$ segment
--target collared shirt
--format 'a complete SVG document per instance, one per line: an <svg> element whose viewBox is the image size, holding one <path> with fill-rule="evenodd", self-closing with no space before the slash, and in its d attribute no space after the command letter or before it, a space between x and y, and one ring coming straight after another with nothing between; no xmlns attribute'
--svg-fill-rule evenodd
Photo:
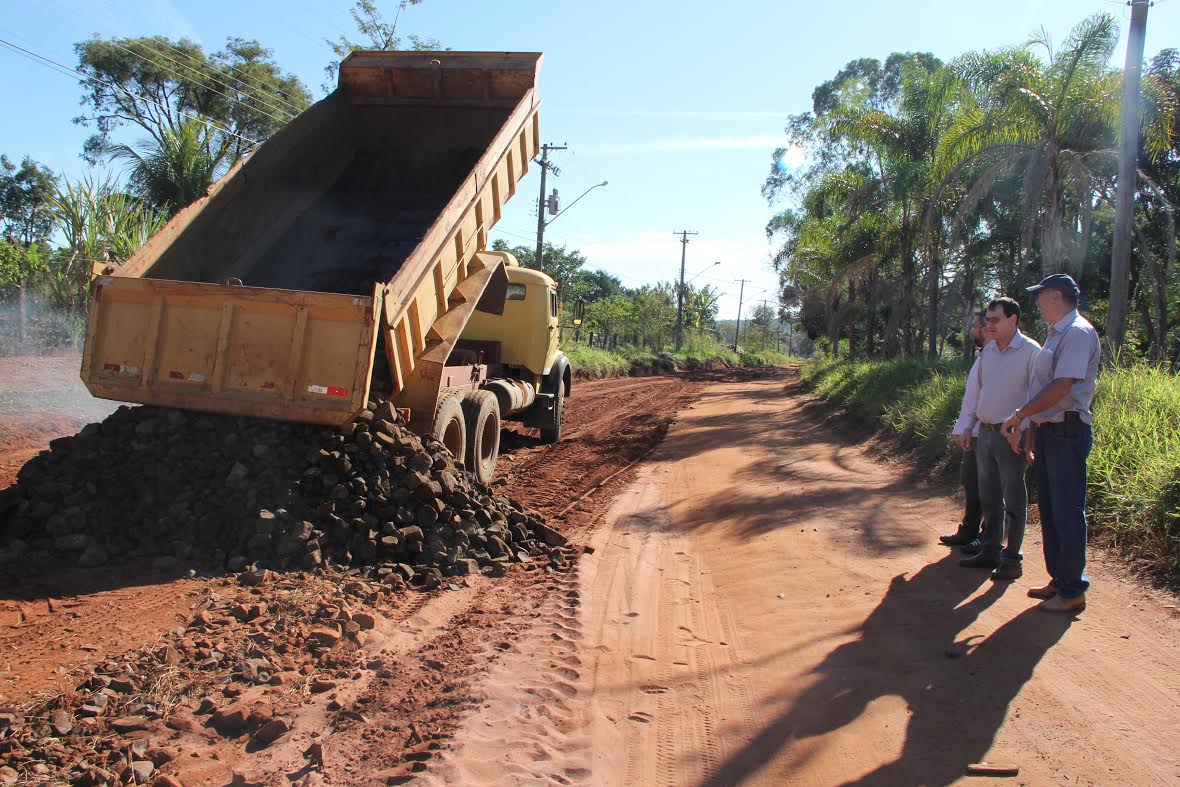
<svg viewBox="0 0 1180 787"><path fill-rule="evenodd" d="M974 422L996 424L1003 423L1015 409L1026 401L1035 363L1041 350L1040 345L1017 330L1008 345L1002 348L994 341L988 343L981 352L976 364L977 372L972 380L969 376L968 387L976 386Z"/></svg>
<svg viewBox="0 0 1180 787"><path fill-rule="evenodd" d="M952 431L952 435L961 435L969 432L974 436L979 436L980 426L975 415L978 403L978 393L979 389L978 382L979 358L978 352L976 358L970 370L958 418Z"/></svg>
<svg viewBox="0 0 1180 787"><path fill-rule="evenodd" d="M1094 327L1075 309L1050 326L1045 344L1036 360L1026 402L1031 401L1055 380L1069 378L1077 381L1055 406L1029 417L1033 423L1062 422L1066 411L1077 411L1083 423L1092 423L1091 408L1101 356L1100 342Z"/></svg>

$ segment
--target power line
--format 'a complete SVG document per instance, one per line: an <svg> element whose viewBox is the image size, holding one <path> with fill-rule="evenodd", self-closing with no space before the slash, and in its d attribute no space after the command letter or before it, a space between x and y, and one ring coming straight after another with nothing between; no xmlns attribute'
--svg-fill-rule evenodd
<svg viewBox="0 0 1180 787"><path fill-rule="evenodd" d="M238 89L221 79L211 70L203 73L199 67L191 63L183 63L159 49L154 53L176 66L190 71L198 77L194 81L199 85L229 100L255 110L281 123L289 122L298 111L281 118L265 110L269 109L282 113L291 113L294 105L291 110L270 102L259 95L249 92L249 86L239 80L234 79L245 89ZM191 79L180 72L129 48L113 36L108 42L148 64L162 69L180 80ZM240 99L222 92L212 85L217 85L230 91L240 93L258 103L260 107L252 107ZM187 53L171 44L161 36L159 41L169 49L188 58ZM71 8L62 7L82 19L86 19L80 13ZM209 79L212 84L201 80ZM58 18L65 18L58 14Z"/></svg>
<svg viewBox="0 0 1180 787"><path fill-rule="evenodd" d="M152 104L166 112L175 112L184 117L209 123L212 127L228 135L242 140L256 146L262 143L224 128L200 116L177 109L173 110L157 101L137 95L119 85L84 73L6 40L0 37L0 44L36 63L43 65L60 72L67 76L75 76L84 81L96 82L124 93L133 99L148 104Z"/></svg>
<svg viewBox="0 0 1180 787"><path fill-rule="evenodd" d="M499 233L507 235L532 242L536 239L534 237L527 236L513 232L497 228L494 228L490 231L494 233Z"/></svg>
<svg viewBox="0 0 1180 787"><path fill-rule="evenodd" d="M250 85L232 75L228 77L242 87L236 89L210 69L207 73L207 78L230 91L241 93L272 110L291 113L289 120L302 111L297 105L277 95L251 93ZM188 68L200 77L205 76L196 65L181 62L160 51L156 51L160 56L182 68ZM153 62L124 46L112 37L110 42L139 58L178 76L180 75L159 63ZM161 44L177 54L188 59L191 55L174 46L161 36ZM95 8L96 13L104 17L117 27L121 26L118 19ZM204 83L200 83L204 87L245 106L250 106L239 99L234 99ZM87 18L74 8L60 6L85 22ZM230 72L243 73L227 63L226 67ZM267 114L271 118L284 122L280 118Z"/></svg>

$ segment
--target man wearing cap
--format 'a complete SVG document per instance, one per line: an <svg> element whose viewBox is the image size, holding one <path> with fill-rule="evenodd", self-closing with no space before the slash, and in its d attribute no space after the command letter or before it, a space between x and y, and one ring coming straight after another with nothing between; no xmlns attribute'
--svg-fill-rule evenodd
<svg viewBox="0 0 1180 787"><path fill-rule="evenodd" d="M1068 613L1084 610L1089 581L1085 573L1087 530L1085 511L1088 456L1092 445L1091 410L1101 352L1099 338L1093 326L1077 312L1079 290L1072 276L1054 273L1027 290L1036 294L1036 303L1042 318L1049 326L1046 341L1035 362L1028 393L1029 400L1011 414L1002 427L1014 452L1020 453L1025 441L1020 431L1031 423L1045 559L1051 580L1046 586L1029 589L1028 596L1044 600L1039 606L1042 611Z"/></svg>
<svg viewBox="0 0 1180 787"><path fill-rule="evenodd" d="M1022 546L1027 515L1026 462L1022 455L1014 454L1002 432L1004 422L1017 406L1026 401L1033 368L1041 349L1040 345L1020 332L1018 326L1021 309L1017 302L1007 297L998 297L987 305L986 319L989 342L980 353L973 383L976 402L975 421L981 427L976 445L979 492L984 512L984 530L979 554L959 561L963 567L994 569L990 578L997 581L1012 581L1022 576Z"/></svg>
<svg viewBox="0 0 1180 787"><path fill-rule="evenodd" d="M964 514L955 533L939 536L939 541L946 546L961 546L965 551L978 552L979 540L983 511L980 500L976 459L974 445L979 433L979 427L976 415L978 386L975 379L978 369L978 360L971 368L959 416L951 434L962 450L960 469L960 482L964 490L965 502ZM986 343L986 307L974 315L970 335L975 347L975 356Z"/></svg>

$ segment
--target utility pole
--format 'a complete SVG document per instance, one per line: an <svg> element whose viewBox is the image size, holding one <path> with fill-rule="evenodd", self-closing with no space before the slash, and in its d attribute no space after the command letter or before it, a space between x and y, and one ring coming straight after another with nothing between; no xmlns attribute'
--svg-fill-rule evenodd
<svg viewBox="0 0 1180 787"><path fill-rule="evenodd" d="M686 250L689 235L696 235L700 233L693 231L683 230L672 233L681 236L682 250L679 285L677 297L677 318L675 334L675 350L680 351L682 344L683 309Z"/></svg>
<svg viewBox="0 0 1180 787"><path fill-rule="evenodd" d="M768 300L764 298L760 302L764 308L767 308ZM768 324L766 334L768 339L770 332L770 325ZM764 337L763 342L762 349L765 349L765 343L766 339Z"/></svg>
<svg viewBox="0 0 1180 787"><path fill-rule="evenodd" d="M560 170L549 162L548 155L551 150L567 150L568 146L558 146L550 144L543 144L541 148L542 152L541 158L537 162L541 168L540 191L538 202L538 213L537 238L535 256L535 268L543 271L543 239L545 226L546 192L546 182L547 172L552 169L555 175L559 174Z"/></svg>
<svg viewBox="0 0 1180 787"><path fill-rule="evenodd" d="M739 304L735 329L735 338L733 348L734 352L738 351L739 340L740 336L741 313L744 291L744 285L747 280L741 278L740 282L739 299Z"/></svg>
<svg viewBox="0 0 1180 787"><path fill-rule="evenodd" d="M1106 340L1106 356L1109 361L1123 344L1128 304L1131 233L1133 217L1133 203L1137 177L1137 156L1139 140L1140 100L1142 61L1149 0L1130 0L1131 16L1124 71L1124 80L1121 116L1121 134L1117 184L1115 228L1112 251L1110 296Z"/></svg>

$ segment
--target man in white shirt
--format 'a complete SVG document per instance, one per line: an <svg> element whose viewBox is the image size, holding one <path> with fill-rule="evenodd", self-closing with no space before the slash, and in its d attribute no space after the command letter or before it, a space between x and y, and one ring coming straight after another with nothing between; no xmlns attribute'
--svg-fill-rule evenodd
<svg viewBox="0 0 1180 787"><path fill-rule="evenodd" d="M938 536L940 542L948 546L959 546L971 555L978 551L983 513L979 497L978 476L974 444L978 434L978 426L975 420L976 401L974 396L965 396L952 435L962 449L960 468L960 482L964 492L965 501L964 514L955 533ZM970 337L975 346L975 357L986 343L986 307L977 312L972 322ZM966 389L972 392L978 388L972 384L971 376L976 374L978 368L973 364Z"/></svg>
<svg viewBox="0 0 1180 787"><path fill-rule="evenodd" d="M993 569L992 580L1015 580L1022 575L1022 548L1027 516L1026 462L1023 456L1012 451L1006 436L1002 433L1003 425L1014 409L1027 400L1028 388L1041 345L1019 332L1020 305L1010 298L1000 297L989 303L985 319L991 341L981 351L974 380L976 402L975 421L980 428L976 447L980 497L984 512L984 530L979 554L959 562L964 567Z"/></svg>

